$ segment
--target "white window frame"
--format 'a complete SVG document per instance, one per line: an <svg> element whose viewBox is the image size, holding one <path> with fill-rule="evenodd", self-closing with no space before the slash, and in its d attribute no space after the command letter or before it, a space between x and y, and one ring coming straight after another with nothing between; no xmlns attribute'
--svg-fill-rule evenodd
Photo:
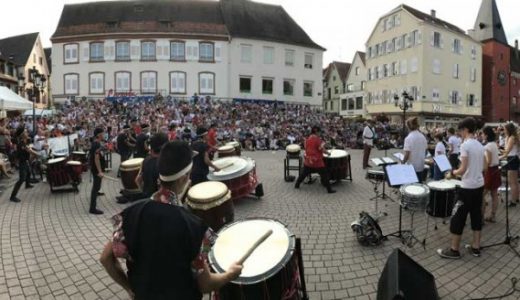
<svg viewBox="0 0 520 300"><path fill-rule="evenodd" d="M156 42L154 41L141 41L140 50L141 56L140 56L142 61L155 61L156 59Z"/></svg>
<svg viewBox="0 0 520 300"><path fill-rule="evenodd" d="M314 54L312 53L305 53L304 56L304 68L307 69L313 69L314 59Z"/></svg>
<svg viewBox="0 0 520 300"><path fill-rule="evenodd" d="M215 95L215 83L216 79L215 77L215 73L209 72L201 72L198 77L199 87L199 94L202 95Z"/></svg>
<svg viewBox="0 0 520 300"><path fill-rule="evenodd" d="M284 96L294 96L295 80L293 79L284 79L283 82L283 92ZM285 85L287 83L289 83L289 86L291 86L291 90L290 93L286 92Z"/></svg>
<svg viewBox="0 0 520 300"><path fill-rule="evenodd" d="M214 62L215 60L215 48L213 43L207 42L200 42L199 45L199 61L204 62ZM208 94L213 94L211 93L210 93Z"/></svg>
<svg viewBox="0 0 520 300"><path fill-rule="evenodd" d="M104 61L104 42L91 42L89 46L89 61L92 62L99 62Z"/></svg>
<svg viewBox="0 0 520 300"><path fill-rule="evenodd" d="M70 64L79 63L79 45L77 44L65 44L64 47L64 64Z"/></svg>
<svg viewBox="0 0 520 300"><path fill-rule="evenodd" d="M460 54L461 54L462 48L462 43L460 39L455 38L453 41L453 47L452 49L453 53Z"/></svg>
<svg viewBox="0 0 520 300"><path fill-rule="evenodd" d="M433 88L432 91L432 101L440 101L440 90L437 88Z"/></svg>
<svg viewBox="0 0 520 300"><path fill-rule="evenodd" d="M64 74L64 94L67 95L79 95L79 74L75 73L66 73L68 74Z"/></svg>
<svg viewBox="0 0 520 300"><path fill-rule="evenodd" d="M128 41L117 41L115 44L116 53L115 60L118 61L130 61L131 59L131 49L130 42ZM127 47L127 53L124 53L124 47L121 46L126 45Z"/></svg>
<svg viewBox="0 0 520 300"><path fill-rule="evenodd" d="M170 60L175 61L186 61L186 43L183 41L171 41L170 44Z"/></svg>
<svg viewBox="0 0 520 300"><path fill-rule="evenodd" d="M140 73L141 91L142 94L156 94L157 92L157 72L155 71L144 71Z"/></svg>
<svg viewBox="0 0 520 300"><path fill-rule="evenodd" d="M105 74L101 72L93 72L89 74L89 94L93 95L98 94L104 94L105 90Z"/></svg>
<svg viewBox="0 0 520 300"><path fill-rule="evenodd" d="M241 62L244 63L252 63L253 53L252 55L253 50L253 46L248 44L242 44L240 45L241 51Z"/></svg>
<svg viewBox="0 0 520 300"><path fill-rule="evenodd" d="M432 46L436 48L442 48L442 37L440 32L438 32L434 31L432 37Z"/></svg>
<svg viewBox="0 0 520 300"><path fill-rule="evenodd" d="M314 82L312 81L304 81L303 86L303 96L306 97L313 97L314 95ZM310 95L308 94L306 94L306 86L309 85L310 85Z"/></svg>
<svg viewBox="0 0 520 300"><path fill-rule="evenodd" d="M263 46L263 63L266 64L274 64L275 57L273 56L275 55L274 50L275 52L274 47L267 46Z"/></svg>
<svg viewBox="0 0 520 300"><path fill-rule="evenodd" d="M459 92L454 90L452 92L451 90L449 97L450 95L449 103L452 105L459 105L460 100L460 96L461 96Z"/></svg>
<svg viewBox="0 0 520 300"><path fill-rule="evenodd" d="M295 62L295 50L290 49L286 49L285 52L285 66L294 66Z"/></svg>
<svg viewBox="0 0 520 300"><path fill-rule="evenodd" d="M174 71L170 72L170 94L186 94L186 72L178 71Z"/></svg>
<svg viewBox="0 0 520 300"><path fill-rule="evenodd" d="M130 92L131 90L131 72L125 71L118 71L120 72L116 72L114 77L115 79L115 91L118 92Z"/></svg>

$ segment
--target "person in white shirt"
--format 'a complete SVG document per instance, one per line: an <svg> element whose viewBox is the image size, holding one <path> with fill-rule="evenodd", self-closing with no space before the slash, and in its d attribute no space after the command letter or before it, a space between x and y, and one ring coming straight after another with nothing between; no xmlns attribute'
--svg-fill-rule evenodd
<svg viewBox="0 0 520 300"><path fill-rule="evenodd" d="M454 128L449 128L448 131L448 141L449 151L448 155L449 161L453 168L453 169L457 169L459 166L460 161L459 160L460 150L460 146L462 142L460 138L456 135L455 130Z"/></svg>
<svg viewBox="0 0 520 300"><path fill-rule="evenodd" d="M419 125L417 117L412 117L405 122L410 131L408 135L404 141L404 157L402 163L408 163L413 166L418 178L419 182L423 182L425 178L424 177L424 166L426 154L427 146L427 141L425 136L419 130Z"/></svg>
<svg viewBox="0 0 520 300"><path fill-rule="evenodd" d="M509 205L512 207L516 206L519 201L519 193L518 174L520 165L519 152L518 148L519 142L516 126L512 123L507 123L505 127L506 142L504 151L500 157L500 160L507 160L507 163L504 168L507 170L507 178L511 193L511 200Z"/></svg>
<svg viewBox="0 0 520 300"><path fill-rule="evenodd" d="M434 157L443 156L441 155L446 155L446 147L443 140L444 136L443 134L439 132L440 133L436 133L434 138L436 143L434 154ZM433 179L436 180L440 180L444 178L444 172L442 172L439 168L435 162L434 164L434 172Z"/></svg>
<svg viewBox="0 0 520 300"><path fill-rule="evenodd" d="M472 244L465 246L474 257L480 256L480 241L482 225L482 207L484 184L484 178L483 173L487 168L484 146L476 140L474 135L478 124L474 118L469 117L460 122L458 128L464 138L464 142L461 146L461 163L460 167L452 172L451 176L462 176L462 181L461 188L459 192L459 199L453 210L453 215L450 222L451 242L450 248L442 249L438 249L437 253L444 258L457 259L461 257L459 250L461 238L468 213L471 219L471 226L473 233L473 239Z"/></svg>
<svg viewBox="0 0 520 300"><path fill-rule="evenodd" d="M363 133L363 146L364 144L363 158L362 165L363 169L367 169L369 167L368 163L371 151L374 145L374 140L376 137L375 132L373 126L373 120L368 120L364 128Z"/></svg>
<svg viewBox="0 0 520 300"><path fill-rule="evenodd" d="M487 222L496 223L496 212L498 204L498 189L501 185L501 175L499 167L499 150L496 141L496 135L494 130L487 125L482 131L481 137L486 144L485 147L485 157L487 166L487 170L484 175L485 182L484 189L484 196L488 193L490 193L492 201L490 211L484 219ZM483 206L483 215L485 215L485 206Z"/></svg>

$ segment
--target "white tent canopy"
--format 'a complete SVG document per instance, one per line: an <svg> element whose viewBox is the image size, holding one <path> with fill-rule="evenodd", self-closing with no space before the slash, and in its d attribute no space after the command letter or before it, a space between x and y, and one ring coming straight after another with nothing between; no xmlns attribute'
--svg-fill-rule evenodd
<svg viewBox="0 0 520 300"><path fill-rule="evenodd" d="M32 109L33 105L31 102L18 95L6 87L0 86L0 110L23 110Z"/></svg>

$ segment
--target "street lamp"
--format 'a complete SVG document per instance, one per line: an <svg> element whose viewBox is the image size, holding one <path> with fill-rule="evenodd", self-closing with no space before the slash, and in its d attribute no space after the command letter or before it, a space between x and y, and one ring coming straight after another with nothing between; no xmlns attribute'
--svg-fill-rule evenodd
<svg viewBox="0 0 520 300"><path fill-rule="evenodd" d="M32 94L33 108L33 134L37 133L36 132L36 123L35 108L36 96L37 94L39 99L40 98L40 94L44 92L46 81L47 79L45 75L39 73L39 72L34 65L33 68L29 70L29 79L33 86L31 96Z"/></svg>
<svg viewBox="0 0 520 300"><path fill-rule="evenodd" d="M23 74L24 73L19 72L18 75L17 80L18 78L18 85L19 95L23 96L23 94L25 83L25 78Z"/></svg>
<svg viewBox="0 0 520 300"><path fill-rule="evenodd" d="M394 96L394 103L396 107L403 111L403 131L402 136L404 141L405 136L406 132L406 111L412 108L413 106L413 102L414 100L412 96L410 95L405 91L401 94L401 98L396 93Z"/></svg>

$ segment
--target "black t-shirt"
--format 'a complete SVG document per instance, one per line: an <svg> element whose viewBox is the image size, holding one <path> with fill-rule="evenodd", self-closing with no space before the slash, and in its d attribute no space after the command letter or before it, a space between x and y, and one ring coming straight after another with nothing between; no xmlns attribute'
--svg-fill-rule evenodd
<svg viewBox="0 0 520 300"><path fill-rule="evenodd" d="M143 190L142 192L145 197L149 197L158 190L158 184L159 172L157 163L158 159L157 157L148 157L143 161L141 170L142 174L143 182Z"/></svg>
<svg viewBox="0 0 520 300"><path fill-rule="evenodd" d="M142 133L138 135L136 139L136 157L141 157L145 158L148 153L147 149L146 148L146 143L148 139L148 135L144 133Z"/></svg>
<svg viewBox="0 0 520 300"><path fill-rule="evenodd" d="M105 165L105 160L102 146L101 146L100 142L96 141L93 141L90 148L89 153L90 167L91 171L93 174L97 174L98 170L95 164L95 156L97 152L99 154L101 169L102 167L102 171L104 171Z"/></svg>
<svg viewBox="0 0 520 300"><path fill-rule="evenodd" d="M128 137L126 134L122 133L118 135L117 140L117 146L119 153L126 153L130 152L130 149L127 143L128 141Z"/></svg>
<svg viewBox="0 0 520 300"><path fill-rule="evenodd" d="M208 150L209 148L207 144L202 141L198 141L192 144L192 149L198 153L193 159L193 164L192 173L194 174L203 175L207 175L209 172L209 168L206 164L204 160L205 158L205 154Z"/></svg>
<svg viewBox="0 0 520 300"><path fill-rule="evenodd" d="M30 156L29 152L28 151L27 146L24 139L20 138L18 141L17 146L16 157L18 158L19 162L24 162L29 160Z"/></svg>

